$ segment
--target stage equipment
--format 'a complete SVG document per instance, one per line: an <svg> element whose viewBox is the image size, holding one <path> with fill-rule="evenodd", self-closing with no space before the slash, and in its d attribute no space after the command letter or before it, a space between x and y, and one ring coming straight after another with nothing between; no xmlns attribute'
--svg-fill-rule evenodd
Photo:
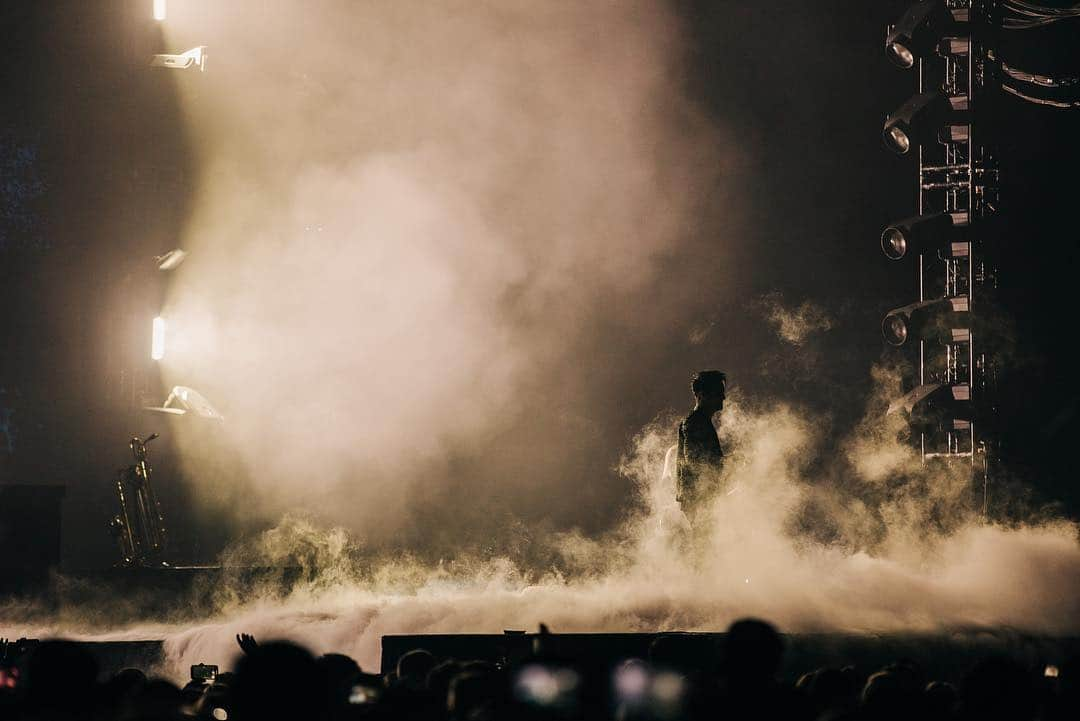
<svg viewBox="0 0 1080 721"><path fill-rule="evenodd" d="M925 0L910 7L887 36L885 45L887 55L894 64L902 68L912 68L916 60L925 57L935 51L944 36L952 31L957 22L947 6L945 0Z"/></svg>
<svg viewBox="0 0 1080 721"><path fill-rule="evenodd" d="M152 324L152 337L151 358L156 361L163 360L165 352L165 344L166 322L164 318L158 316L153 319Z"/></svg>
<svg viewBox="0 0 1080 721"><path fill-rule="evenodd" d="M891 403L887 411L887 415L902 412L909 414L915 414L918 410L932 408L947 409L952 413L959 413L966 416L969 412L968 403L971 399L969 386L965 384L951 385L939 383L921 385L913 389L903 396ZM965 404L961 411L960 407L961 403Z"/></svg>
<svg viewBox="0 0 1080 721"><path fill-rule="evenodd" d="M1041 27L1064 20L1080 18L1080 5L1073 3L1073 7L1061 7L1049 6L1023 0L1002 0L1001 5L1008 14L1004 17L1002 25L1006 30L1023 30Z"/></svg>
<svg viewBox="0 0 1080 721"><path fill-rule="evenodd" d="M991 308L997 273L989 259L991 219L998 212L999 176L994 147L988 141L985 98L998 91L999 66L994 45L1001 25L998 0L927 0L912 7L895 27L887 29L886 46L890 60L903 67L915 67L915 95L889 117L882 131L888 148L915 161L918 193L914 216L887 226L879 239L883 252L891 260L912 258L917 277L916 301L887 313L880 327L886 343L912 355L908 364L915 372L904 381L910 392L891 406L889 413L905 412L911 423L913 439L924 461L933 458L970 467L975 498L985 514L989 509L991 468L998 446L996 421L997 357L987 333L971 329L992 327Z"/></svg>
<svg viewBox="0 0 1080 721"><path fill-rule="evenodd" d="M159 437L155 432L143 440L136 436L131 439L129 445L136 463L120 470L116 482L116 490L121 512L110 521L110 529L117 540L121 555L121 566L162 566L167 565L163 560L167 535L163 514L151 484L152 469L148 462L147 444Z"/></svg>
<svg viewBox="0 0 1080 721"><path fill-rule="evenodd" d="M901 155L908 153L914 145L926 144L935 139L945 142L954 142L966 138L966 119L963 113L968 107L967 96L950 96L937 92L921 92L912 97L886 119L882 133L883 140L890 149Z"/></svg>
<svg viewBox="0 0 1080 721"><path fill-rule="evenodd" d="M949 342L968 335L970 322L966 316L968 309L967 297L959 296L918 302L890 311L882 321L882 334L887 343L894 346L902 346L912 335L928 341L932 337Z"/></svg>
<svg viewBox="0 0 1080 721"><path fill-rule="evenodd" d="M899 260L909 255L921 255L933 251L949 250L952 255L967 253L967 243L957 241L955 228L967 225L967 213L935 213L929 215L912 217L890 224L883 232L881 238L881 247L886 256L893 260Z"/></svg>
<svg viewBox="0 0 1080 721"><path fill-rule="evenodd" d="M210 420L223 422L224 418L201 393L191 388L183 386L175 386L163 404L158 407L150 406L144 407L144 410L156 413L181 416L191 414Z"/></svg>
<svg viewBox="0 0 1080 721"><path fill-rule="evenodd" d="M155 261L160 271L171 271L177 268L186 258L188 254L181 249L177 248L155 257Z"/></svg>
<svg viewBox="0 0 1080 721"><path fill-rule="evenodd" d="M975 442L975 426L973 421L978 413L972 401L970 385L964 384L951 385L936 383L919 386L890 404L886 415L903 414L909 426L920 441L920 450L924 457L948 458L950 454L961 452L963 448ZM949 446L944 449L935 450L926 446L926 438L947 428Z"/></svg>
<svg viewBox="0 0 1080 721"><path fill-rule="evenodd" d="M199 46L178 55L174 54L155 54L150 61L150 67L161 67L175 69L189 69L194 67L198 67L200 71L205 71L206 59L206 46Z"/></svg>
<svg viewBox="0 0 1080 721"><path fill-rule="evenodd" d="M1002 61L1002 90L1028 102L1058 109L1071 110L1080 107L1080 78L1071 76L1051 76L1033 72L1010 66Z"/></svg>

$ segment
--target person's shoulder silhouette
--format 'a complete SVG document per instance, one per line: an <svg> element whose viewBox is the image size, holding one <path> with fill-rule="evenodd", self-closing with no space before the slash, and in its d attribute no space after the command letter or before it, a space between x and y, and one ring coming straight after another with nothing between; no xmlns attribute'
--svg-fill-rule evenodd
<svg viewBox="0 0 1080 721"><path fill-rule="evenodd" d="M716 370L703 370L693 375L691 383L691 390L695 399L695 406L679 425L676 473L677 499L685 508L695 505L701 492L701 480L704 475L718 472L723 461L723 453L712 418L722 410L726 396L726 374Z"/></svg>

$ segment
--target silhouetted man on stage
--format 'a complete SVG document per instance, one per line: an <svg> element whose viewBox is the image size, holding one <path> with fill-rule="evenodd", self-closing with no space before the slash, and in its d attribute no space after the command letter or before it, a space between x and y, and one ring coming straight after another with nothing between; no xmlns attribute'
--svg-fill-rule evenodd
<svg viewBox="0 0 1080 721"><path fill-rule="evenodd" d="M714 484L722 466L723 454L712 418L722 410L726 393L726 375L718 370L704 370L695 374L692 379L691 388L696 400L695 407L679 425L676 470L676 498L689 521L693 523L701 502L708 493L709 487Z"/></svg>

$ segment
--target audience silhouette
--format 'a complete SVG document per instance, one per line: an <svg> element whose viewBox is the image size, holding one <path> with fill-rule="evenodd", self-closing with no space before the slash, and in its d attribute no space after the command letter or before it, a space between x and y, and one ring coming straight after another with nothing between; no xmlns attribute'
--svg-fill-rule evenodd
<svg viewBox="0 0 1080 721"><path fill-rule="evenodd" d="M439 658L423 648L404 653L389 674L367 673L350 657L334 653L316 657L297 644L284 641L258 642L246 633L236 638L242 650L234 670L215 674L205 669L182 689L167 680L147 677L143 670L129 669L99 680L97 663L83 644L57 639L29 645L20 656L4 641L0 655L0 721L297 721L369 720L440 721L560 720L669 721L708 719L786 719L812 721L885 721L916 719L932 721L1060 721L1080 718L1076 658L1047 673L1004 657L986 657L974 665L955 685L945 680L928 680L924 669L903 659L863 676L854 666L817 668L802 674L795 683L784 683L785 641L770 624L756 618L734 622L717 646L708 636L672 633L656 637L646 659L624 659L611 668L597 666L595 659L578 659L552 654L550 644L535 644L532 650L498 662Z"/></svg>

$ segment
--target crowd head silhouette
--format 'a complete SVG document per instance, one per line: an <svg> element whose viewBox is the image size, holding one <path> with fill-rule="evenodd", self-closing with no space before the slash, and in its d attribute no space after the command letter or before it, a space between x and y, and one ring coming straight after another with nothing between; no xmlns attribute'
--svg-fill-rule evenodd
<svg viewBox="0 0 1080 721"><path fill-rule="evenodd" d="M785 641L772 625L756 618L736 621L717 641L713 636L673 633L656 636L645 658L618 659L607 664L550 652L549 644L535 643L526 653L499 659L440 658L426 649L410 649L386 674L367 671L348 656L332 652L318 657L290 641L259 642L248 634L236 637L241 651L232 671L218 672L217 666L198 666L184 688L131 667L101 679L97 662L85 645L64 639L25 644L5 644L0 666L0 720L39 721L230 721L402 719L406 721L498 721L502 719L611 719L615 721L695 721L699 719L790 719L810 721L883 721L921 719L932 721L1058 721L1080 718L1079 667L1076 658L1049 672L1007 656L991 656L979 660L957 679L934 679L915 662L902 659L878 669L832 666L807 670L793 682L783 679Z"/></svg>

